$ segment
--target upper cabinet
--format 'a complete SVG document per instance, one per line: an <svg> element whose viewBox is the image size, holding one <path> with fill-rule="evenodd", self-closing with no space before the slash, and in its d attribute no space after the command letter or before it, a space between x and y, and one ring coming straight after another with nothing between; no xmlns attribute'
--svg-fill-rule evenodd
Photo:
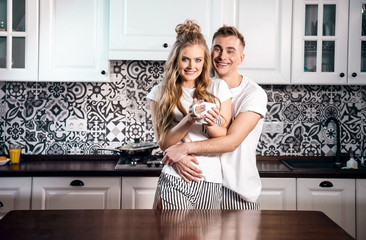
<svg viewBox="0 0 366 240"><path fill-rule="evenodd" d="M64 0L60 1L52 0L0 0L0 80L9 81L84 81L92 82L108 80L109 71L108 50L108 22L109 2L104 0Z"/></svg>
<svg viewBox="0 0 366 240"><path fill-rule="evenodd" d="M64 0L60 1L52 0L40 0L40 32L39 71L39 80L42 81L107 81L109 73L108 62L108 14L109 8L108 1L102 0Z"/></svg>
<svg viewBox="0 0 366 240"><path fill-rule="evenodd" d="M0 0L0 81L36 81L38 76L38 6L38 0Z"/></svg>
<svg viewBox="0 0 366 240"><path fill-rule="evenodd" d="M264 0L260 1L244 0L226 0L224 10L224 23L228 25L235 26L244 36L246 44L244 51L245 57L238 70L258 83L265 84L290 84L291 54L291 40L292 6L292 0Z"/></svg>
<svg viewBox="0 0 366 240"><path fill-rule="evenodd" d="M366 0L350 0L349 31L349 44L348 67L348 83L353 84L366 84Z"/></svg>
<svg viewBox="0 0 366 240"><path fill-rule="evenodd" d="M293 39L292 64L292 83L297 84L366 84L366 48L365 35L366 33L364 13L366 6L366 0L328 0L324 1L320 0L307 0L303 1L294 1Z"/></svg>
<svg viewBox="0 0 366 240"><path fill-rule="evenodd" d="M187 19L195 20L199 24L210 48L211 37L218 27L222 25L222 12L223 0L187 0L183 1L177 0L156 0L152 1L140 0L110 0L110 18L109 59L138 60L166 60L176 38L175 28L177 24L182 23Z"/></svg>

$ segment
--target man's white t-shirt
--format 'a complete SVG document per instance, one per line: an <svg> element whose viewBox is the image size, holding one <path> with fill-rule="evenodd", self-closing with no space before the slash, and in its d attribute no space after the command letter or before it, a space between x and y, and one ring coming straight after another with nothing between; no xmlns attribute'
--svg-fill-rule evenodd
<svg viewBox="0 0 366 240"><path fill-rule="evenodd" d="M232 152L223 153L221 156L221 161L223 176L223 186L224 186L238 193L247 201L256 202L261 190L261 183L256 164L256 150L262 130L264 117L267 111L267 96L264 90L257 84L249 78L243 77L241 84L238 87L230 89L232 96L232 121L242 112L251 111L260 114L262 117L255 128L254 128L237 149Z"/></svg>
<svg viewBox="0 0 366 240"><path fill-rule="evenodd" d="M222 183L222 177L220 157L219 155L198 155L200 156L195 156L200 165L195 165L202 170L203 176L200 180L217 183ZM227 100L231 98L231 93L226 82L220 79L212 79L211 83L208 89L208 91L217 97L222 103ZM195 122L191 127L188 132L188 139L185 139L185 141L200 141L205 140L209 138L208 134L203 130L205 130L204 126L200 123ZM182 86L183 92L180 100L183 106L187 113L189 112L189 108L193 103L193 96L195 89L191 89L183 87ZM158 101L157 96L160 85L156 85L150 92L147 96L147 99L150 100ZM181 178L176 172L173 167L165 165L162 172ZM184 116L176 107L174 111L175 116L175 120L178 122L182 120Z"/></svg>

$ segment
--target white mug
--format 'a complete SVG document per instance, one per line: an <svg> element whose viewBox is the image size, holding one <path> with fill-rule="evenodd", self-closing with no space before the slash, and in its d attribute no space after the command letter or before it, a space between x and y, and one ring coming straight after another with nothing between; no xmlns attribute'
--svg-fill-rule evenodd
<svg viewBox="0 0 366 240"><path fill-rule="evenodd" d="M205 102L201 102L203 103L195 104L192 106L193 115L194 114L199 117L201 117L205 115L210 110L214 107L216 107L216 104L215 103ZM197 113L196 114L196 110L195 110L197 106L201 106L199 105L205 105L205 110L203 112ZM201 119L196 121L203 124L208 124L207 121L206 122L204 118Z"/></svg>

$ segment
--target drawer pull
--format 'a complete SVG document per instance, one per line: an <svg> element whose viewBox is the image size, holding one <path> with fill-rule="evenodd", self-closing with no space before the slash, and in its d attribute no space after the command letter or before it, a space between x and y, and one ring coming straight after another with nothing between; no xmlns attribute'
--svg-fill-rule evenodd
<svg viewBox="0 0 366 240"><path fill-rule="evenodd" d="M3 207L4 205L0 200L0 207Z"/></svg>
<svg viewBox="0 0 366 240"><path fill-rule="evenodd" d="M333 184L329 181L324 181L320 183L319 186L323 188L329 188L333 187Z"/></svg>
<svg viewBox="0 0 366 240"><path fill-rule="evenodd" d="M84 186L84 183L80 180L73 180L70 184L70 186Z"/></svg>

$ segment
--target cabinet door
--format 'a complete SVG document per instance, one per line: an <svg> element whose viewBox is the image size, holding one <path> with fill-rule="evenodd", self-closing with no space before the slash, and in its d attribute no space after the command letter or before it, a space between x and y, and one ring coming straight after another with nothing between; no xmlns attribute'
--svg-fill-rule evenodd
<svg viewBox="0 0 366 240"><path fill-rule="evenodd" d="M36 81L38 76L38 6L38 0L22 0L18 1L4 0L0 2L0 81Z"/></svg>
<svg viewBox="0 0 366 240"><path fill-rule="evenodd" d="M31 178L27 178L15 177L17 178L11 177L13 178L0 178L0 219L8 212L12 210L30 210L31 188Z"/></svg>
<svg viewBox="0 0 366 240"><path fill-rule="evenodd" d="M262 189L258 201L262 210L296 210L296 178L261 178L262 185Z"/></svg>
<svg viewBox="0 0 366 240"><path fill-rule="evenodd" d="M152 209L153 205L156 188L157 187L158 177L122 177L122 209Z"/></svg>
<svg viewBox="0 0 366 240"><path fill-rule="evenodd" d="M357 179L356 182L356 205L357 219L356 223L357 235L357 239L366 239L366 230L365 226L366 220L366 179Z"/></svg>
<svg viewBox="0 0 366 240"><path fill-rule="evenodd" d="M222 4L223 0L207 0L203 1L189 0L182 1L178 0L110 0L110 16L109 59L137 60L166 60L173 44L176 38L175 25L182 23L187 19L195 20L199 24L209 46L213 32L222 24Z"/></svg>
<svg viewBox="0 0 366 240"><path fill-rule="evenodd" d="M246 44L244 51L245 55L244 61L239 68L240 72L257 82L263 84L290 84L291 52L292 0L264 0L260 1L244 0L230 0L225 2L225 12L224 23L228 25L232 25L237 27L239 31L243 34Z"/></svg>
<svg viewBox="0 0 366 240"><path fill-rule="evenodd" d="M32 205L32 209L120 209L121 178L116 177L112 178L104 177L82 177L78 178L64 177L35 177L33 180Z"/></svg>
<svg viewBox="0 0 366 240"><path fill-rule="evenodd" d="M348 22L348 1L331 0L323 1L308 0L300 1L294 1L293 24L293 36L292 67L292 83L299 84L347 84L347 76Z"/></svg>
<svg viewBox="0 0 366 240"><path fill-rule="evenodd" d="M348 76L348 80L349 84L366 84L366 0L350 0L349 33L349 61L348 68L349 66Z"/></svg>
<svg viewBox="0 0 366 240"><path fill-rule="evenodd" d="M355 238L355 179L297 179L297 210L317 210L323 212L340 226L351 235Z"/></svg>
<svg viewBox="0 0 366 240"><path fill-rule="evenodd" d="M39 81L108 81L108 10L109 8L108 1L102 0L65 0L61 1L51 0L40 0L40 38Z"/></svg>

